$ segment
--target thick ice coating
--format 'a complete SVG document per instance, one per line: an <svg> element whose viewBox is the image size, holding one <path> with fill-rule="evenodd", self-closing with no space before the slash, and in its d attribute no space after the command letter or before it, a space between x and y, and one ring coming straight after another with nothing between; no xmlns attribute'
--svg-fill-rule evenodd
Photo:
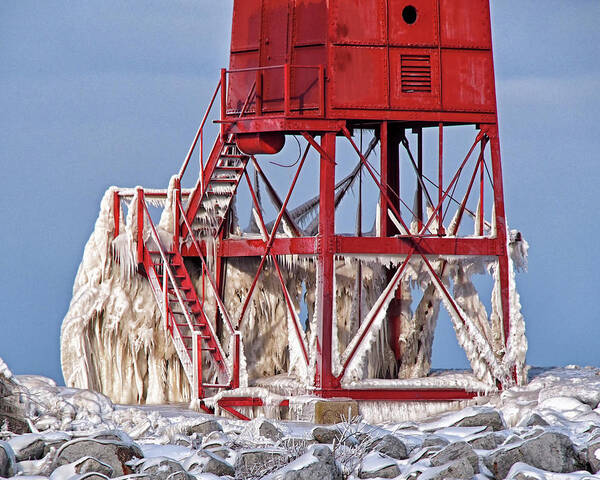
<svg viewBox="0 0 600 480"><path fill-rule="evenodd" d="M527 345L518 294L515 288L515 271L526 268L527 244L514 230L509 238L510 335L506 342L503 335L497 260L491 257L428 257L429 266L415 254L399 276L398 269L406 258L402 256L336 256L333 358L333 370L346 386L384 379L408 379L428 376L431 365L431 353L436 323L441 305L448 310L460 345L464 348L473 371L472 387L480 390L482 382L494 390L497 381L507 384L523 381ZM63 373L67 385L102 392L117 403L159 403L191 400L191 389L152 291L146 279L137 273L136 245L138 218L136 189L125 198L128 208L126 220L120 211L119 235L114 239L114 186L104 194L94 231L87 244L74 284L72 300L61 329L61 356ZM283 374L309 386L314 382L316 316L315 312L316 264L311 257L284 256L276 258L283 272L284 292L270 257L260 277L241 326L242 352L241 387L252 386L262 378ZM259 258L238 258L227 261L223 299L231 317L238 319L259 263ZM165 207L157 229L162 243L168 248L172 237L173 179L165 197L156 204ZM489 272L494 280L489 313L479 295L473 277ZM390 323L386 320L390 307L400 319L398 337L399 353L392 350ZM198 292L202 288L201 265L192 259L186 259L186 266ZM292 217L299 223L315 206L310 202L292 211ZM209 359L205 359L204 381L217 381ZM215 319L216 303L204 305L209 320ZM220 339L227 355L231 339L225 330ZM453 301L447 300L445 290L453 295ZM294 331L298 325L301 331L300 340ZM293 307L293 313L287 306L286 295ZM144 238L150 237L145 225ZM308 364L305 359L303 349L307 350Z"/></svg>

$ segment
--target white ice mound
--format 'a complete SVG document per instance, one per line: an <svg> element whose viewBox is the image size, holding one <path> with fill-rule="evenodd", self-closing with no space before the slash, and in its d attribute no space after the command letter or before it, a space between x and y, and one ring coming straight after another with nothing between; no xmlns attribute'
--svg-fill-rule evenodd
<svg viewBox="0 0 600 480"><path fill-rule="evenodd" d="M149 285L143 278L133 274L131 264L135 265L133 242L135 238L136 196L131 201L127 223L121 220L119 241L131 245L129 250L120 248L121 264L115 261L112 254L114 232L113 215L115 187L111 187L104 195L94 230L85 248L83 258L74 283L72 300L61 330L61 361L64 378L68 386L98 391L107 395L115 402L128 404L137 403L165 403L171 401L187 401L190 397L189 386L174 348L161 322L161 316ZM129 261L124 261L125 252L129 251Z"/></svg>

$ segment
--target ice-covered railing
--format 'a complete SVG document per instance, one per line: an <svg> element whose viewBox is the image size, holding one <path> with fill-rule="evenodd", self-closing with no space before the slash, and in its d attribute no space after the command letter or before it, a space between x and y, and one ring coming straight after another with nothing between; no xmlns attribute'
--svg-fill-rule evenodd
<svg viewBox="0 0 600 480"><path fill-rule="evenodd" d="M139 227L138 232L138 259L143 259L144 238L144 225L147 220L150 229L150 233L162 261L163 277L162 291L164 295L162 299L162 311L169 330L172 334L177 351L193 389L194 398L198 398L199 388L202 382L202 349L201 345L202 335L196 329L190 315L186 304L183 299L160 238L151 217L144 199L144 190L138 189L138 212L142 211L138 216ZM192 359L190 360L179 326L173 319L173 315L169 305L169 282L172 291L175 295L192 336ZM216 335L210 322L205 321L215 339ZM219 344L215 344L222 358L226 358ZM206 319L205 313L202 309L202 316Z"/></svg>

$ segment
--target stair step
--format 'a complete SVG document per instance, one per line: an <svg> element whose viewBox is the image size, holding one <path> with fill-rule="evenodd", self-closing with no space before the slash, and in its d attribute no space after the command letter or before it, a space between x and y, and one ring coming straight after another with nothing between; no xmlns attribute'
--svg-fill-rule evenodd
<svg viewBox="0 0 600 480"><path fill-rule="evenodd" d="M237 183L238 181L238 179L234 178L211 178L209 185L210 187L210 183Z"/></svg>
<svg viewBox="0 0 600 480"><path fill-rule="evenodd" d="M233 166L221 165L217 165L214 170L217 171L221 170L231 172L239 172L244 170L245 169L241 166Z"/></svg>
<svg viewBox="0 0 600 480"><path fill-rule="evenodd" d="M199 324L192 324L192 327L205 328L206 326L207 325ZM189 328L189 326L186 322L185 324L175 324L176 326L181 327L185 327ZM213 337L207 336L203 336L201 335L200 337L205 340L210 339Z"/></svg>

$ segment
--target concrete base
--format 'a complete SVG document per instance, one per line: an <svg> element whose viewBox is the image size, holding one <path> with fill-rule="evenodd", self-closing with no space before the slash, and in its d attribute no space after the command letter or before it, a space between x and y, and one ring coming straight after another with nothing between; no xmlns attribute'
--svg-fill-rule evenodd
<svg viewBox="0 0 600 480"><path fill-rule="evenodd" d="M332 400L319 400L314 403L314 418L313 423L322 424L334 424L350 420L350 419L359 415L358 401L348 400L330 399Z"/></svg>

